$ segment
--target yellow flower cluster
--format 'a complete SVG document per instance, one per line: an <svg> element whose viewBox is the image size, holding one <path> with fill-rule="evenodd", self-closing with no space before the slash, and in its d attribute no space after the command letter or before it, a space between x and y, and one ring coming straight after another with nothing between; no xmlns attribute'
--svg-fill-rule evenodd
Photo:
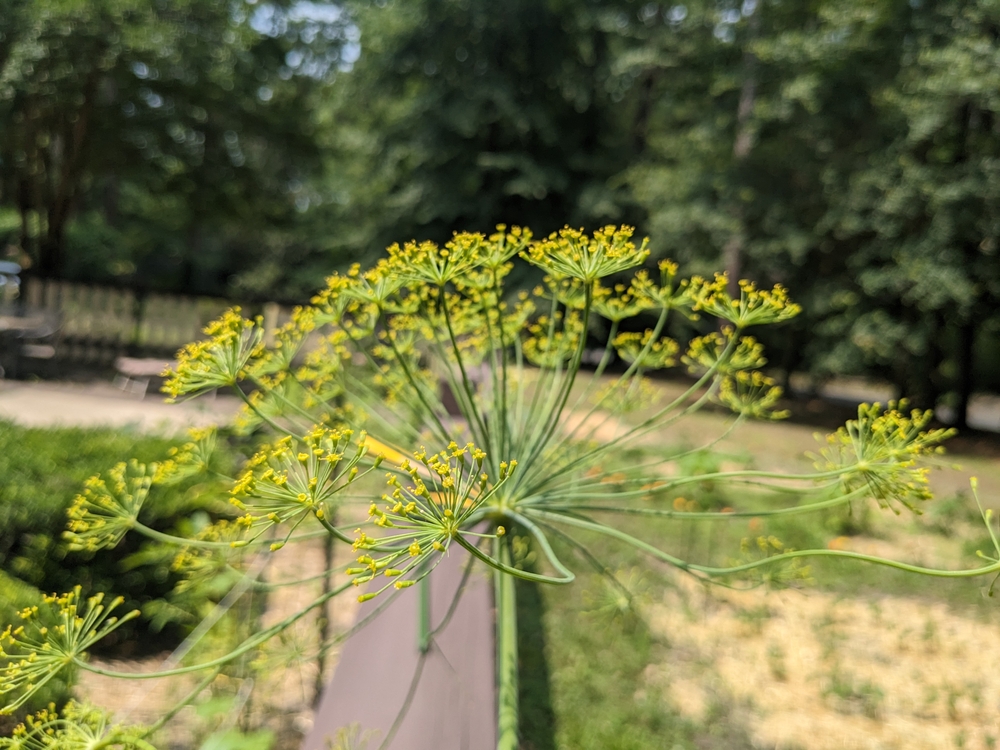
<svg viewBox="0 0 1000 750"><path fill-rule="evenodd" d="M697 297L695 308L732 323L739 329L755 325L771 324L787 320L801 313L801 306L791 302L785 289L779 285L775 285L772 290L759 290L753 282L746 280L739 280L740 295L738 299L731 298L727 291L728 277L724 274L716 274L712 283L695 276L691 281Z"/></svg>
<svg viewBox="0 0 1000 750"><path fill-rule="evenodd" d="M530 362L540 367L549 368L559 367L571 359L580 346L580 337L584 335L583 323L578 312L570 310L566 315L559 311L552 316L540 316L534 321L528 323L526 330L527 336L522 344L524 355Z"/></svg>
<svg viewBox="0 0 1000 750"><path fill-rule="evenodd" d="M152 480L152 484L172 484L193 476L209 471L209 464L216 445L216 431L214 427L194 428L189 430L190 441L179 447L171 447L167 453L169 458L155 465Z"/></svg>
<svg viewBox="0 0 1000 750"><path fill-rule="evenodd" d="M671 260L663 260L658 263L660 274L660 283L656 284L649 277L649 273L645 270L638 271L633 279L631 292L634 297L643 301L650 307L662 310L678 310L691 319L698 319L692 311L698 301L701 287L699 278L677 282L676 278L679 266Z"/></svg>
<svg viewBox="0 0 1000 750"><path fill-rule="evenodd" d="M0 739L0 750L90 750L103 747L114 747L123 750L150 750L151 746L140 740L145 731L135 726L126 728L112 724L110 713L70 700L58 713L54 704L26 717L24 722L15 727L10 737Z"/></svg>
<svg viewBox="0 0 1000 750"><path fill-rule="evenodd" d="M114 547L133 526L146 499L152 482L152 476L144 465L133 460L128 463L120 463L107 472L107 480L98 475L86 480L84 492L77 496L68 511L69 522L64 536L71 550L95 551L99 549Z"/></svg>
<svg viewBox="0 0 1000 750"><path fill-rule="evenodd" d="M356 559L361 566L347 569L355 585L367 584L380 574L393 580L379 589L359 596L360 602L373 598L391 585L398 589L410 586L429 572L428 558L435 554L444 554L468 523L469 519L497 494L516 469L517 461L500 462L498 479L493 482L484 470L486 453L471 443L463 447L452 441L446 450L430 455L423 448L414 454L416 464L404 459L398 471L386 475L391 492L382 496L383 505L372 503L368 515L377 527L394 530L385 536L374 538L358 528L354 549L363 553ZM400 474L408 477L411 483L405 485L400 479ZM373 558L378 551L385 553Z"/></svg>
<svg viewBox="0 0 1000 750"><path fill-rule="evenodd" d="M293 361L301 350L309 335L316 327L316 323L319 313L316 308L298 306L293 309L291 319L274 333L274 343L263 352L260 361L256 364L255 371L261 374L270 374L287 371L292 367Z"/></svg>
<svg viewBox="0 0 1000 750"><path fill-rule="evenodd" d="M752 337L746 336L735 340L733 328L727 326L722 333L714 332L691 340L687 352L681 359L688 367L690 372L699 374L710 371L726 374L763 367L768 362L763 355L763 346Z"/></svg>
<svg viewBox="0 0 1000 750"><path fill-rule="evenodd" d="M352 431L316 426L300 440L287 436L263 448L252 457L246 469L236 481L231 491L232 503L247 513L243 520L246 525L261 528L254 538L272 526L293 521L289 534L308 516L312 515L321 521L331 516L339 505L337 496L360 475L358 465L366 453L365 434L361 434L350 456L344 457L351 448ZM285 542L277 542L271 545L272 550L279 549ZM373 469L379 465L381 459L375 458Z"/></svg>
<svg viewBox="0 0 1000 750"><path fill-rule="evenodd" d="M132 611L119 619L110 615L124 600L120 597L105 605L103 593L81 602L81 589L78 585L71 592L43 597L42 606L36 606L23 610L19 616L23 623L18 626L8 625L0 634L0 696L9 701L0 708L0 713L9 713L22 705L35 693L59 674L73 667L75 662L92 646L125 622L139 615L139 611Z"/></svg>
<svg viewBox="0 0 1000 750"><path fill-rule="evenodd" d="M163 390L175 399L182 395L192 395L217 388L234 385L247 376L246 368L251 359L263 353L263 329L259 323L242 318L238 307L230 310L203 330L208 339L187 345L179 353L176 369L170 368L163 374L167 378Z"/></svg>
<svg viewBox="0 0 1000 750"><path fill-rule="evenodd" d="M644 239L639 249L630 239L635 229L624 225L619 228L608 226L594 232L593 237L588 237L584 232L567 227L550 235L545 240L534 243L521 253L521 257L556 278L566 278L577 279L590 286L599 279L618 273L642 264L648 256L648 239Z"/></svg>
<svg viewBox="0 0 1000 750"><path fill-rule="evenodd" d="M889 403L885 412L879 403L859 405L857 418L827 437L828 447L821 451L822 460L816 465L822 469L843 469L842 481L848 491L865 486L881 507L899 512L891 503L896 500L914 512L921 513L914 503L932 498L928 483L928 468L916 466L917 459L942 452L941 442L956 433L953 429L924 430L934 416L932 410L914 410L907 416L902 410L906 408L905 401Z"/></svg>
<svg viewBox="0 0 1000 750"><path fill-rule="evenodd" d="M633 317L655 305L654 301L642 291L642 282L648 282L648 274L644 271L639 271L628 286L621 283L616 284L611 288L595 285L593 308L594 312L604 318L613 322L619 322Z"/></svg>
<svg viewBox="0 0 1000 750"><path fill-rule="evenodd" d="M622 333L615 337L612 344L622 359L643 369L659 369L672 366L676 363L675 356L679 349L678 344L672 339L664 337L653 339L653 330L648 330L643 333L633 332Z"/></svg>
<svg viewBox="0 0 1000 750"><path fill-rule="evenodd" d="M790 414L787 410L774 410L775 406L782 396L782 389L775 384L774 380L757 371L740 370L722 379L718 396L719 402L742 416L759 419L784 419Z"/></svg>

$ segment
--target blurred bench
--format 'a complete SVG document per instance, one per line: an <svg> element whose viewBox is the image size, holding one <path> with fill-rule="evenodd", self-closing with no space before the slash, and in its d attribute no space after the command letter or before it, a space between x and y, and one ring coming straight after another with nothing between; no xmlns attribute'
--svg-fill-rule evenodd
<svg viewBox="0 0 1000 750"><path fill-rule="evenodd" d="M15 378L19 377L22 360L49 361L56 357L55 337L59 327L58 317L42 311L12 312L8 314L0 314L0 377Z"/></svg>
<svg viewBox="0 0 1000 750"><path fill-rule="evenodd" d="M115 361L116 374L113 383L118 388L143 398L149 389L150 382L154 379L160 379L167 368L176 366L176 361L151 358L118 357Z"/></svg>

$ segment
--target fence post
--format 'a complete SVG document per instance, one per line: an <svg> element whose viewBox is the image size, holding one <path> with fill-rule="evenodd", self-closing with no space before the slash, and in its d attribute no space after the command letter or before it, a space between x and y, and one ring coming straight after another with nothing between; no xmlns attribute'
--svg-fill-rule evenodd
<svg viewBox="0 0 1000 750"><path fill-rule="evenodd" d="M275 334L278 328L278 324L280 311L280 306L274 302L269 302L264 304L263 311L264 343L271 348L275 342Z"/></svg>

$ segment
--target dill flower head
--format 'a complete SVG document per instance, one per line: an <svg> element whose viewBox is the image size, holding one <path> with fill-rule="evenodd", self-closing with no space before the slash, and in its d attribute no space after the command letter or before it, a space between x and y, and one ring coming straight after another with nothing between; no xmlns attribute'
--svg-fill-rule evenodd
<svg viewBox="0 0 1000 750"><path fill-rule="evenodd" d="M362 273L357 266L352 267L350 274L353 282L343 288L343 293L347 298L356 300L379 309L384 308L387 302L404 284L406 280L390 262L383 259L378 262L375 267Z"/></svg>
<svg viewBox="0 0 1000 750"><path fill-rule="evenodd" d="M675 364L675 357L679 348L677 343L672 339L665 337L661 337L654 340L654 333L651 329L643 333L633 332L621 333L613 340L612 344L621 358L627 362L643 369L659 369L669 367Z"/></svg>
<svg viewBox="0 0 1000 750"><path fill-rule="evenodd" d="M319 311L315 308L298 306L293 309L291 319L275 331L273 344L264 350L255 367L256 373L269 374L288 370L292 366L293 361L302 349L309 335L316 327Z"/></svg>
<svg viewBox="0 0 1000 750"><path fill-rule="evenodd" d="M691 340L686 353L681 359L692 373L701 373L709 371L730 374L740 371L757 369L764 366L768 360L763 356L764 348L753 337L745 336L736 340L733 328L727 326L722 333L714 332Z"/></svg>
<svg viewBox="0 0 1000 750"><path fill-rule="evenodd" d="M928 483L928 468L916 466L917 459L942 452L941 442L956 433L953 429L924 429L933 417L932 411L912 410L908 416L902 411L906 405L905 401L889 403L884 413L880 404L863 404L858 407L858 418L847 423L825 439L829 446L821 451L822 459L817 465L829 469L843 469L842 480L847 491L865 486L881 507L896 510L892 503L898 501L913 512L921 513L914 503L932 498Z"/></svg>
<svg viewBox="0 0 1000 750"><path fill-rule="evenodd" d="M209 338L186 346L178 354L177 368L168 368L164 375L167 379L162 389L174 399L182 395L192 395L217 388L234 385L246 376L248 364L252 358L261 354L264 350L262 345L263 329L257 322L241 318L240 309L235 306L205 328L204 332Z"/></svg>
<svg viewBox="0 0 1000 750"><path fill-rule="evenodd" d="M634 317L640 313L654 306L653 300L638 291L638 285L641 279L648 280L648 274L644 271L639 271L633 279L629 286L619 283L610 288L595 284L593 307L594 312L606 319L613 322L619 322Z"/></svg>
<svg viewBox="0 0 1000 750"><path fill-rule="evenodd" d="M585 332L581 318L577 311L571 310L565 314L558 312L552 316L540 316L533 322L529 322L526 327L526 336L522 345L525 358L533 364L543 368L555 368L571 360L578 348Z"/></svg>
<svg viewBox="0 0 1000 750"><path fill-rule="evenodd" d="M740 295L738 299L731 298L727 291L728 277L722 273L716 274L712 282L696 277L691 280L696 300L695 308L732 323L739 329L754 325L765 325L784 321L796 316L801 310L800 306L790 301L786 290L780 285L776 285L770 290L757 289L756 284L747 280L739 280Z"/></svg>
<svg viewBox="0 0 1000 750"><path fill-rule="evenodd" d="M490 500L494 499L516 469L517 461L499 462L499 477L492 480L485 469L486 453L471 443L461 447L453 441L446 450L429 455L424 448L414 454L415 464L405 458L397 471L386 474L390 491L382 496L382 505L373 502L369 510L370 521L378 528L392 530L377 539L358 528L354 548L362 553L357 559L360 566L347 569L357 585L370 582L378 575L393 579L379 590L362 595L360 601L372 598L391 585L398 589L410 586L429 572L429 558L446 553L450 545L468 531L470 523ZM410 481L400 480L403 475Z"/></svg>
<svg viewBox="0 0 1000 750"><path fill-rule="evenodd" d="M630 240L635 229L624 225L619 228L608 226L596 231L589 237L581 231L567 227L552 234L544 240L533 243L519 255L523 258L556 278L572 278L590 284L600 279L642 264L648 256L648 239L644 239L639 248Z"/></svg>
<svg viewBox="0 0 1000 750"><path fill-rule="evenodd" d="M0 738L0 750L91 750L95 748L114 746L123 750L148 750L148 743L136 744L146 731L139 727L123 727L112 723L110 713L72 700L57 712L54 704L26 717L23 723L15 727L10 738Z"/></svg>
<svg viewBox="0 0 1000 750"><path fill-rule="evenodd" d="M77 586L67 594L44 596L41 605L27 608L18 614L22 624L7 626L0 634L0 697L9 701L0 708L0 713L9 713L22 705L35 693L59 674L72 668L76 660L80 659L89 648L125 622L139 615L138 610L130 612L119 619L110 615L124 600L120 597L105 605L103 592L82 601L81 587Z"/></svg>
<svg viewBox="0 0 1000 750"><path fill-rule="evenodd" d="M719 387L718 401L729 408L734 412L743 416L758 419L782 419L790 415L788 411L774 409L782 394L781 388L770 378L757 371L748 371L740 370L723 378Z"/></svg>
<svg viewBox="0 0 1000 750"><path fill-rule="evenodd" d="M631 293L636 299L641 300L650 307L662 310L677 310L690 319L698 319L692 310L698 302L700 287L697 279L677 281L676 277L679 267L674 261L662 260L657 264L660 271L660 281L658 285L650 278L648 272L644 269L637 272L631 286Z"/></svg>
<svg viewBox="0 0 1000 750"><path fill-rule="evenodd" d="M481 251L485 242L484 235L477 233L456 233L451 240L441 247L430 241L418 243L409 241L403 245L395 244L387 249L389 257L388 267L395 278L402 281L423 282L439 287L455 281L485 260Z"/></svg>
<svg viewBox="0 0 1000 750"><path fill-rule="evenodd" d="M208 471L210 461L215 449L217 436L215 427L193 428L188 431L191 440L179 447L173 447L168 450L168 459L155 464L152 480L152 484L172 484Z"/></svg>
<svg viewBox="0 0 1000 750"><path fill-rule="evenodd" d="M306 517L311 514L322 520L331 514L339 504L337 495L359 476L358 464L367 452L364 432L352 449L351 442L353 431L317 426L299 440L287 436L259 450L250 460L246 469L237 479L231 491L231 502L247 514L240 520L247 526L260 526L262 531L274 525L293 521L292 530ZM283 543L272 544L272 549L280 548ZM381 462L376 458L375 467Z"/></svg>
<svg viewBox="0 0 1000 750"><path fill-rule="evenodd" d="M128 464L120 463L107 472L106 479L99 475L86 479L84 492L77 496L68 511L69 522L63 537L68 541L68 549L92 551L116 546L137 520L140 511L147 497L156 470L149 474L145 465L132 460Z"/></svg>

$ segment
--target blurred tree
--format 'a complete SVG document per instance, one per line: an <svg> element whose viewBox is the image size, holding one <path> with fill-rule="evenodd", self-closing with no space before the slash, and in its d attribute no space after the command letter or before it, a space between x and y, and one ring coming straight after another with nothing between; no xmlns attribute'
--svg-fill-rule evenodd
<svg viewBox="0 0 1000 750"><path fill-rule="evenodd" d="M891 83L875 93L879 117L892 137L852 179L836 209L835 231L859 244L847 263L860 290L858 312L851 325L852 338L871 366L885 369L893 381L924 404L934 404L943 392L951 391L958 425L965 426L969 399L975 386L998 385L976 375L976 340L998 333L1000 299L1000 6L987 0L955 1L916 3L906 28L898 69Z"/></svg>
<svg viewBox="0 0 1000 750"><path fill-rule="evenodd" d="M5 19L0 40L0 147L3 201L16 205L22 219L21 246L33 259L41 276L58 276L68 269L67 236L74 211L90 216L81 226L83 245L99 250L124 245L132 251L117 259L126 273L140 263L145 280L190 287L193 270L224 225L245 241L228 251L246 250L253 228L286 226L301 206L301 185L318 160L313 127L306 105L308 95L336 68L349 31L346 19L336 8L301 9L302 4L206 3L195 0L2 0L0 15ZM232 257L215 260L226 274L239 265Z"/></svg>
<svg viewBox="0 0 1000 750"><path fill-rule="evenodd" d="M818 375L861 374L885 377L921 405L932 406L950 392L962 425L973 387L997 386L974 367L973 355L996 325L985 320L995 314L1000 271L996 255L996 107L997 12L991 3L912 3L895 0L794 4L747 1L728 5L711 2L648 8L648 23L635 23L637 44L618 61L655 81L646 154L623 173L638 202L648 210L648 229L662 251L708 267L740 269L764 282L786 282L804 304L807 313L768 341L786 372L805 368Z"/></svg>
<svg viewBox="0 0 1000 750"><path fill-rule="evenodd" d="M563 224L633 223L653 238L655 250L704 273L719 269L791 287L806 314L764 337L778 367L822 377L855 374L887 378L922 405L951 403L961 424L973 389L1000 389L998 203L998 12L993 0L665 0L374 0L201 3L194 0L0 0L0 203L18 208L21 241L44 273L86 278L115 276L173 288L301 299L335 266L363 260L392 242L413 237L445 240L456 229L488 229L501 220L548 232Z"/></svg>
<svg viewBox="0 0 1000 750"><path fill-rule="evenodd" d="M337 240L344 249L383 247L390 242L412 237L444 239L457 229L490 230L497 221L530 225L538 232L549 232L567 222L587 226L638 218L625 190L610 180L634 156L629 107L623 102L633 79L616 75L613 69L621 27L627 25L628 2L574 2L566 0L414 0L405 2L350 5L361 34L363 53L351 73L337 81L334 100L327 111L329 157L333 166L326 186L345 232Z"/></svg>

